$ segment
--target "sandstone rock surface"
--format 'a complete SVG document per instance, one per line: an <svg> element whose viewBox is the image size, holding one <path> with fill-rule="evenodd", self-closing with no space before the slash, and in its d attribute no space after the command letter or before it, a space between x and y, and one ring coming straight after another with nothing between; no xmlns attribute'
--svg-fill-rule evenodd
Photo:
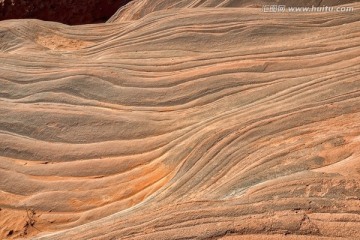
<svg viewBox="0 0 360 240"><path fill-rule="evenodd" d="M351 12L305 13L263 13L258 6L242 5L234 6L235 1L188 1L186 6L172 7L175 1L133 1L121 9L105 24L71 26L37 20L9 20L0 22L0 239L24 238L43 239L324 239L360 239L360 2L347 4L355 10ZM155 6L150 13L138 13L139 3ZM226 3L233 7L221 6Z"/></svg>

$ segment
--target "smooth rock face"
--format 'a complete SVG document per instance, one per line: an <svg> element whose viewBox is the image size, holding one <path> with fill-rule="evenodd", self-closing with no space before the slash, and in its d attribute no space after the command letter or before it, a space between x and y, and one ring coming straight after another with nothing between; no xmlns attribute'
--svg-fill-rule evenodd
<svg viewBox="0 0 360 240"><path fill-rule="evenodd" d="M72 25L77 24L83 24L103 22L107 21L120 7L131 1L132 0L44 0L0 0L0 20L8 19L31 18L39 19L49 21L54 21Z"/></svg>
<svg viewBox="0 0 360 240"><path fill-rule="evenodd" d="M184 6L174 6L174 1L151 0L154 11L138 15L139 4L151 3L137 0L118 11L106 24L72 26L36 20L7 20L0 23L0 239L24 238L43 239L268 239L360 239L360 2L345 5L355 8L353 12L303 13L262 13L260 0L253 5L232 5L237 1L186 1Z"/></svg>

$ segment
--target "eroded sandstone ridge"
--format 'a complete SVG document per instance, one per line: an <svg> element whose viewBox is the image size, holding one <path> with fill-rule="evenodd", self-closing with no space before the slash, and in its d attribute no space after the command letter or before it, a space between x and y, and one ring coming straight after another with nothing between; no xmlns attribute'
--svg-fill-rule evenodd
<svg viewBox="0 0 360 240"><path fill-rule="evenodd" d="M36 20L7 20L0 23L0 239L16 238L55 239L355 239L360 239L360 3L351 3L352 12L303 13L263 13L259 7L260 1L243 5L234 0L183 1L183 7L170 0L135 1L120 10L105 24L71 26ZM152 12L138 12L140 4L152 4Z"/></svg>
<svg viewBox="0 0 360 240"><path fill-rule="evenodd" d="M0 20L9 19L30 18L60 22L67 24L82 24L104 22L108 20L120 6L121 7L132 0L0 0Z"/></svg>

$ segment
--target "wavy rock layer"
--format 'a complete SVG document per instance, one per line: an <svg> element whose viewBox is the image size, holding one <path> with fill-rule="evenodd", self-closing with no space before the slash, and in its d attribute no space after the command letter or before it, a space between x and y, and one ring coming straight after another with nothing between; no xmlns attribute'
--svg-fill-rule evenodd
<svg viewBox="0 0 360 240"><path fill-rule="evenodd" d="M109 22L134 20L142 18L148 14L156 11L172 9L191 8L222 8L227 7L231 8L236 7L255 7L259 8L265 5L283 5L297 7L308 7L331 6L335 6L349 3L353 2L357 2L357 0L285 0L220 0L180 0L182 1L174 0L132 0L132 2L121 8L107 21Z"/></svg>
<svg viewBox="0 0 360 240"><path fill-rule="evenodd" d="M0 212L0 239L36 236L35 239L279 239L285 236L290 239L355 239L360 237L360 56L360 3L353 3L354 11L347 13L290 13L264 14L257 8L199 8L169 9L149 14L137 20L125 21L115 16L111 23L73 27L34 20L16 20L0 22Z"/></svg>

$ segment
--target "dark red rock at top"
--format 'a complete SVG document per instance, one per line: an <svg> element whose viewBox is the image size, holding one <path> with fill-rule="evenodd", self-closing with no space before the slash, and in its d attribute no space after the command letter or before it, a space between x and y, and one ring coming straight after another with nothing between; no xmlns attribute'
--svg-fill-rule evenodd
<svg viewBox="0 0 360 240"><path fill-rule="evenodd" d="M131 1L132 0L46 0L48 1L40 0L0 0L0 20L11 19L30 18L34 18L49 21L54 21L72 25L104 22L108 19L122 6Z"/></svg>

